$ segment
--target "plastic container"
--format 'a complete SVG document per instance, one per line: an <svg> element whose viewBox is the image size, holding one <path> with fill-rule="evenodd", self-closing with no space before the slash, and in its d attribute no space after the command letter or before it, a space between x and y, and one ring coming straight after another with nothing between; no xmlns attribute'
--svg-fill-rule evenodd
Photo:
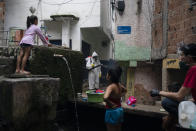
<svg viewBox="0 0 196 131"><path fill-rule="evenodd" d="M96 103L103 102L103 97L104 93L96 93L89 91L85 92L87 93L87 98L88 96L87 101L90 102L95 102Z"/></svg>
<svg viewBox="0 0 196 131"><path fill-rule="evenodd" d="M190 128L192 129L196 129L196 113L195 113L193 121L191 123Z"/></svg>
<svg viewBox="0 0 196 131"><path fill-rule="evenodd" d="M194 118L196 111L196 107L194 103L190 101L184 101L180 103L178 109L179 113L178 114L179 118L177 119L179 119L179 123L182 127L186 128L190 128L190 126Z"/></svg>

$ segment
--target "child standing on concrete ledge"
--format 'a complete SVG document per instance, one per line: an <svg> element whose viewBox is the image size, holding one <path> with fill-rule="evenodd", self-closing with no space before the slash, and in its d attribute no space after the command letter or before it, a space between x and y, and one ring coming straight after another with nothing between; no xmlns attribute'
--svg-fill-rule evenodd
<svg viewBox="0 0 196 131"><path fill-rule="evenodd" d="M40 29L37 25L38 24L38 20L37 16L32 15L27 17L27 29L21 41L20 42L20 53L18 57L17 58L16 69L15 73L23 74L27 75L31 73L29 72L24 70L25 68L26 63L28 58L30 54L30 52L34 43L35 35L37 34L39 36L43 43L49 46L51 46L50 42L49 44L48 42L45 38ZM22 62L21 68L20 69L21 60Z"/></svg>
<svg viewBox="0 0 196 131"><path fill-rule="evenodd" d="M107 128L108 131L121 131L121 125L123 121L123 110L121 106L121 97L125 94L127 90L126 89L119 81L121 76L122 70L120 66L115 66L110 69L109 70L107 74L106 78L110 83L106 90L105 94L104 95L104 101L106 102L106 106L105 121Z"/></svg>

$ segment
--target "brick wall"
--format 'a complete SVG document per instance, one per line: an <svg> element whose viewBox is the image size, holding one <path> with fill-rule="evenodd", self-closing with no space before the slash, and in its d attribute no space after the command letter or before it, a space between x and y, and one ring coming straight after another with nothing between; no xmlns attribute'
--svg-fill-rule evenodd
<svg viewBox="0 0 196 131"><path fill-rule="evenodd" d="M177 49L177 43L182 42L188 43L192 42L196 42L196 34L193 34L192 29L192 27L196 26L196 9L194 6L193 11L188 10L190 6L188 0L168 0L168 8L167 13L168 11L167 24L168 29L167 34L167 47L164 47L163 44L163 21L164 21L162 16L163 12L163 8L164 4L163 4L162 0L155 0L154 20L153 37L153 46L154 50L161 49L161 47L163 48L167 48L167 54L175 54Z"/></svg>
<svg viewBox="0 0 196 131"><path fill-rule="evenodd" d="M193 34L192 29L193 26L196 26L196 9L195 9L192 11L188 10L190 6L187 0L170 0L169 2L168 11L169 9L168 16L168 54L172 54L176 53L177 46L175 45L178 43L184 41L185 43L196 42L196 34Z"/></svg>

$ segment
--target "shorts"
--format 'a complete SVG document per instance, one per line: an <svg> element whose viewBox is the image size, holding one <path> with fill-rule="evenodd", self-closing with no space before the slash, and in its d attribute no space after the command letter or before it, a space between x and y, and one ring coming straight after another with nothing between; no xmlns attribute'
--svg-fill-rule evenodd
<svg viewBox="0 0 196 131"><path fill-rule="evenodd" d="M121 108L111 109L106 109L105 118L105 123L114 124L119 124L123 122L123 115L124 117L123 112L123 108L119 107Z"/></svg>
<svg viewBox="0 0 196 131"><path fill-rule="evenodd" d="M20 46L23 47L31 47L32 45L31 44L21 43Z"/></svg>

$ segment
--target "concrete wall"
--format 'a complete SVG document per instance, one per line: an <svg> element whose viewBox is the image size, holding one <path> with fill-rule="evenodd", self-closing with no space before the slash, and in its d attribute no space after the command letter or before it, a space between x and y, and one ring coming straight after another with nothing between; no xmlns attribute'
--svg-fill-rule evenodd
<svg viewBox="0 0 196 131"><path fill-rule="evenodd" d="M143 62L138 62L137 68L128 68L127 77L127 91L128 89L127 96L126 95L127 99L129 96L135 96L137 100L137 103L150 105L154 105L155 103L155 99L152 99L152 98L149 93L150 90L155 89L159 89L160 91L162 84L161 84L162 79L161 72L161 61L158 61L153 64L147 64Z"/></svg>
<svg viewBox="0 0 196 131"><path fill-rule="evenodd" d="M4 16L5 10L5 6L4 2L0 1L0 29L1 31L4 30ZM5 33L4 32L0 32L0 45L6 45L5 41L1 39L4 39L4 35Z"/></svg>
<svg viewBox="0 0 196 131"><path fill-rule="evenodd" d="M101 10L101 16L100 14L101 18L101 22L100 20L101 26L103 30L108 36L110 39L112 34L113 36L112 32L114 21L112 19L112 9L111 0L101 0L101 8L100 12Z"/></svg>
<svg viewBox="0 0 196 131"><path fill-rule="evenodd" d="M167 5L167 2L168 1L164 2L161 0L155 0L155 4L154 15L155 16L153 22L152 36L153 40L152 53L152 59L158 59L162 58L167 54L162 54L163 47L165 49L167 48L166 44L164 47L163 38L163 8L166 12L167 8L167 6L164 8L163 4ZM167 17L164 17L165 21L164 21L167 25ZM164 35L167 36L166 32ZM167 37L164 39L167 40Z"/></svg>
<svg viewBox="0 0 196 131"><path fill-rule="evenodd" d="M106 58L113 58L114 53L113 51L113 47L114 43L113 38L114 37L113 34L115 23L114 19L112 19L112 7L111 0L101 0L101 13L100 11L101 15L100 14L101 18L101 22L100 20L101 26L101 28L106 35L107 35L109 39L108 44L109 46L107 48L107 52L108 56L107 54L108 57Z"/></svg>
<svg viewBox="0 0 196 131"><path fill-rule="evenodd" d="M55 120L56 116L56 109L58 101L60 80L59 78L43 77L25 78L22 75L23 78L5 78L1 76L0 83L0 109L1 117L9 123L13 123L8 127L11 129L15 131L26 131L24 130L33 131L31 130L36 131L43 130L52 131L52 128L47 125L50 125L46 123L48 123Z"/></svg>
<svg viewBox="0 0 196 131"><path fill-rule="evenodd" d="M32 6L36 8L37 8L37 12L34 14L39 16L39 20L44 19L50 19L51 14L52 15L59 14L73 14L78 17L80 18L80 27L99 27L100 25L100 2L95 1L83 0L79 0L66 3L68 4L54 5L57 4L65 2L63 1L55 1L51 0L43 1L38 7L38 1L30 0L16 0L18 1L12 0L5 0L6 6L6 20L5 18L6 23L5 25L6 29L9 29L9 27L14 26L20 27L22 28L26 28L26 18L29 14L30 16L29 7ZM42 4L42 9L41 7ZM42 17L41 15L42 12Z"/></svg>
<svg viewBox="0 0 196 131"><path fill-rule="evenodd" d="M28 70L34 75L46 75L46 74L52 77L56 77L61 79L60 84L60 99L59 103L63 104L65 101L73 99L73 93L72 84L70 80L70 76L69 72L68 67L65 62L65 61L60 58L53 57L54 54L61 54L67 59L68 63L70 69L73 82L73 88L75 89L75 93L80 92L81 93L83 72L85 68L85 60L82 53L78 51L75 51L62 48L58 47L58 48L53 47L51 48L39 46L34 46L32 50L32 54L28 62L27 63L26 70ZM6 75L13 74L15 71L16 65L16 57L20 48L18 46L16 47L8 47L0 48L0 75Z"/></svg>
<svg viewBox="0 0 196 131"><path fill-rule="evenodd" d="M87 29L83 29L81 30L82 38L83 40L89 44L90 44L91 48L90 51L90 55L92 55L93 51L96 51L99 55L101 60L107 60L112 57L111 54L111 49L110 51L111 47L110 41L107 36L107 35L98 28L89 28Z"/></svg>
<svg viewBox="0 0 196 131"><path fill-rule="evenodd" d="M62 0L58 1L51 0L43 1L41 2L43 3L37 3L40 1L28 0L5 0L6 6L6 10L5 29L9 30L9 28L14 26L17 27L26 29L26 17L30 15L29 8L31 6L37 8L35 15L37 15L40 21L41 20L49 20L51 15L64 14L72 14L78 17L79 17L79 21L76 23L72 23L71 26L71 37L73 45L72 44L72 49L77 50L81 50L81 45L80 28L99 27L100 27L100 1L94 0L81 0L66 2ZM50 39L55 39L59 38L59 36L62 30L59 30L60 26L60 24L56 24L55 28L51 27L46 27L48 28L48 32L52 34L54 36ZM50 25L47 21L46 25L50 26L54 26L55 22ZM39 26L41 23L39 20ZM61 3L65 3L66 4L61 4ZM53 32L58 32L56 33Z"/></svg>
<svg viewBox="0 0 196 131"><path fill-rule="evenodd" d="M51 21L47 21L46 20L45 25L47 28L47 32L50 36L51 34L50 40L60 40L62 35L62 31L61 33L62 27L62 23L61 22L53 21L49 22Z"/></svg>
<svg viewBox="0 0 196 131"><path fill-rule="evenodd" d="M152 89L161 89L161 84L162 76L160 74L161 70L161 66L156 65L152 66L151 65L147 65L145 66L144 66L136 68L135 73L135 84L142 84L144 88L145 89L149 91Z"/></svg>
<svg viewBox="0 0 196 131"><path fill-rule="evenodd" d="M151 17L153 5L153 0L150 0L149 3L145 0L135 0L129 1L131 0L125 0L125 8L124 12L121 16L117 10L116 11L116 17L115 38L115 59L120 60L132 60L136 61L143 60L148 60L150 59L151 47L151 21ZM117 31L117 26L131 26L131 34L118 34ZM142 4L138 4L139 1Z"/></svg>

